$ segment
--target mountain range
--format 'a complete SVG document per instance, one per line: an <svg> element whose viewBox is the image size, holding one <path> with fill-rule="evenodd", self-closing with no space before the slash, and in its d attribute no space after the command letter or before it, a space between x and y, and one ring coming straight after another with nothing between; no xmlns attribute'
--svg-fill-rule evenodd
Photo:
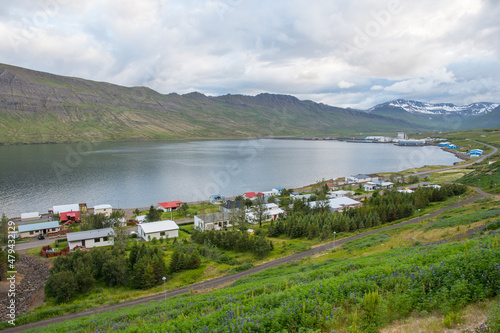
<svg viewBox="0 0 500 333"><path fill-rule="evenodd" d="M378 105L366 111L335 107L311 101L302 101L290 95L262 94L251 96L240 95L206 96L197 92L180 95L175 93L162 94L146 87L125 87L112 84L56 75L13 66L0 64L0 144L135 140L221 138L229 138L283 136L331 136L361 133L389 133L397 131L424 131L451 130L500 126L500 106L490 103L475 103L465 107L457 107L450 104L431 104L412 101L398 100Z"/></svg>

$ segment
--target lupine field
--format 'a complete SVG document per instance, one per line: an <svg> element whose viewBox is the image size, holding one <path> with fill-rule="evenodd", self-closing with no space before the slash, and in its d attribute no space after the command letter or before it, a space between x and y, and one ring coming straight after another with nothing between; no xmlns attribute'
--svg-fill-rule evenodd
<svg viewBox="0 0 500 333"><path fill-rule="evenodd" d="M206 294L183 296L94 316L61 323L37 331L50 332L264 332L377 332L379 328L394 320L404 318L411 314L436 312L445 314L462 309L467 304L500 295L500 258L499 235L490 230L490 235L476 237L465 242L453 242L437 245L417 246L397 249L356 259L342 260L329 260L318 263L301 264L297 263L281 266L238 281L229 287Z"/></svg>

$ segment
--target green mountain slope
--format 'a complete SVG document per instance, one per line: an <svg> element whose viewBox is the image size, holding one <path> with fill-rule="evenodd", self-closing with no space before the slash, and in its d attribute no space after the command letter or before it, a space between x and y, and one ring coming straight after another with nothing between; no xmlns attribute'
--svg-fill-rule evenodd
<svg viewBox="0 0 500 333"><path fill-rule="evenodd" d="M148 88L140 87L129 88L112 84L56 75L0 64L0 144L54 142L165 139L184 138L228 138L260 136L315 135L341 135L361 132L380 133L400 130L419 131L437 129L433 124L409 117L397 117L334 107L309 101L301 101L294 97L285 95L262 94L255 96L230 95L211 97L195 92L183 95L175 94L161 94Z"/></svg>

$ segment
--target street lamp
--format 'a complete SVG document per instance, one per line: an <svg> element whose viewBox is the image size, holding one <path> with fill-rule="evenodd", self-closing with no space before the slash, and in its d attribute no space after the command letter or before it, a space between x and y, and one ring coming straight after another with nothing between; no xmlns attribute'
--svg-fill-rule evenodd
<svg viewBox="0 0 500 333"><path fill-rule="evenodd" d="M165 275L162 279L164 283L164 288L165 302L166 300L166 289L165 284L166 278Z"/></svg>
<svg viewBox="0 0 500 333"><path fill-rule="evenodd" d="M418 215L417 219L417 223L419 223L419 215L420 209L417 209Z"/></svg>
<svg viewBox="0 0 500 333"><path fill-rule="evenodd" d="M335 239L336 231L334 231L333 234L334 238L333 243L333 249L335 249Z"/></svg>

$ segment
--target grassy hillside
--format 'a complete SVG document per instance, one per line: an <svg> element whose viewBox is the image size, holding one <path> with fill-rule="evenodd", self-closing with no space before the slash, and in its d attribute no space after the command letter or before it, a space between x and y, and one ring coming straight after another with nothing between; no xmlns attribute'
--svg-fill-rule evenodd
<svg viewBox="0 0 500 333"><path fill-rule="evenodd" d="M258 136L309 135L326 135L365 132L393 131L397 129L411 130L412 125L403 121L367 114L363 112L332 107L307 101L300 101L293 96L262 94L254 97L237 95L210 97L198 93L164 95L143 87L129 88L111 84L49 74L6 65L0 65L0 143L19 143L121 140L189 138L226 138Z"/></svg>
<svg viewBox="0 0 500 333"><path fill-rule="evenodd" d="M436 245L403 247L348 260L332 253L331 259L318 262L288 264L241 280L222 290L200 295L187 295L152 303L53 325L38 331L49 332L123 331L128 332L213 332L282 332L331 332L375 332L389 323L415 315L425 316L430 313L439 313L445 315L463 310L466 305L496 296L499 292L498 284L499 268L496 260L500 254L497 237L493 231L491 236L480 236L465 242L453 242ZM350 250L358 248L363 239L344 247ZM371 239L368 248L376 247L378 243ZM391 237L380 233L384 243ZM445 329L444 323L438 323L438 328Z"/></svg>
<svg viewBox="0 0 500 333"><path fill-rule="evenodd" d="M132 140L199 138L227 138L263 136L342 135L358 133L392 133L398 130L410 132L440 129L454 129L455 123L438 118L431 120L421 117L389 113L380 115L353 110L334 107L309 101L301 101L293 96L265 94L254 96L230 95L211 97L195 92L183 95L173 93L165 95L144 87L126 87L76 78L59 76L12 66L0 64L0 144L85 141Z"/></svg>

